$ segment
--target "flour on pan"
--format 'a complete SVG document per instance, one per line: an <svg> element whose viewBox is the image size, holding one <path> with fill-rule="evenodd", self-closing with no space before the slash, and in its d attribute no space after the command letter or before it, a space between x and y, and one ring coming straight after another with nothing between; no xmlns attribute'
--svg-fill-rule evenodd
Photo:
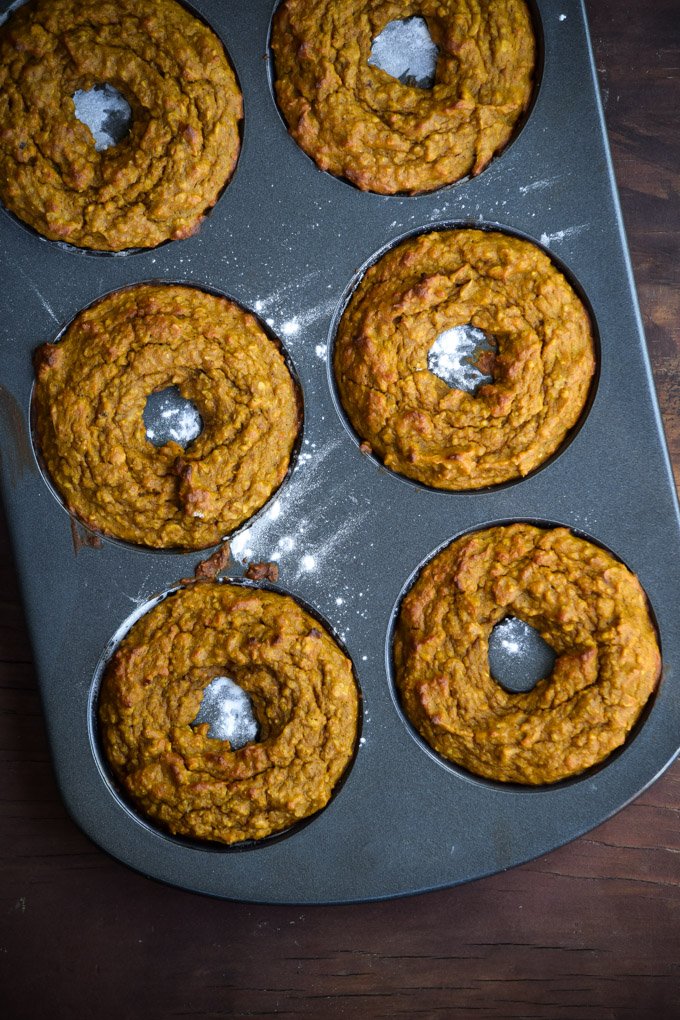
<svg viewBox="0 0 680 1020"><path fill-rule="evenodd" d="M560 242L580 233L588 227L588 224L581 224L560 230L553 233L542 233L540 237L540 243L545 246L555 242Z"/></svg>
<svg viewBox="0 0 680 1020"><path fill-rule="evenodd" d="M371 504L354 497L352 513L346 514L339 528L335 526L338 503L346 493L347 481L334 482L329 477L325 463L342 443L342 438L336 438L318 448L313 442L306 440L294 471L287 485L272 504L253 525L240 533L231 542L232 555L237 562L272 561L279 564L282 587L294 593L298 584L303 584L306 591L310 585L321 595L333 601L332 621L343 641L351 628L352 619L357 616L367 619L369 610L364 591L349 587L347 567L353 557L362 555L361 548L348 554L347 549L362 531L362 527L371 514ZM303 516L299 509L304 500L309 507L310 494L314 496L315 512ZM287 529L281 534L282 523Z"/></svg>
<svg viewBox="0 0 680 1020"><path fill-rule="evenodd" d="M543 190L549 187L557 181L558 177L554 177L550 178L544 179L532 182L526 185L521 185L518 190L519 190L520 194L525 195L531 192Z"/></svg>
<svg viewBox="0 0 680 1020"><path fill-rule="evenodd" d="M320 276L320 270L314 270L291 283L264 297L258 297L250 302L250 307L279 335L288 343L292 342L317 321L332 314L337 304L337 298L327 298L312 306L290 313L295 304L295 293L300 290L304 291Z"/></svg>

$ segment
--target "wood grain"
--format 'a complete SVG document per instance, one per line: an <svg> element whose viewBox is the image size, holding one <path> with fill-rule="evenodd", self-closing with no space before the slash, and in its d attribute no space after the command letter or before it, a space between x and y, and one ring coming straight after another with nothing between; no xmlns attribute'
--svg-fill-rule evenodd
<svg viewBox="0 0 680 1020"><path fill-rule="evenodd" d="M602 1020L680 1018L680 765L676 765L634 804L587 836L528 865L464 887L406 900L351 907L299 909L254 907L211 900L163 886L125 869L95 848L67 818L54 783L15 579L3 530L0 545L0 1015L15 1020L42 1018L128 1018L299 1017L516 1018ZM675 468L680 480L680 143L676 116L680 103L680 5L677 0L592 0L589 9L611 138L646 330Z"/></svg>

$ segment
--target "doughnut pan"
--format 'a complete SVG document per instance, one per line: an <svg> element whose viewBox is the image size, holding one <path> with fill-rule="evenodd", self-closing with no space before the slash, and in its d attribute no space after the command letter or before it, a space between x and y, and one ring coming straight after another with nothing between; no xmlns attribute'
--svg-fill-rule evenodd
<svg viewBox="0 0 680 1020"><path fill-rule="evenodd" d="M168 883L226 898L271 903L327 903L378 899L449 886L517 865L575 838L625 806L670 764L680 745L680 518L631 272L583 5L575 0L536 0L545 62L535 104L516 140L480 177L428 195L389 198L361 192L318 169L288 135L273 99L266 56L273 0L195 0L195 8L222 37L238 73L245 100L243 148L235 176L196 237L120 257L83 254L40 238L1 210L2 287L0 420L3 493L33 646L56 774L65 803L76 822L100 846L133 868ZM284 342L301 380L305 406L304 435L296 468L274 501L233 541L238 563L226 574L241 577L243 560L280 559L279 589L307 602L339 635L352 657L363 696L363 733L351 771L328 807L303 827L260 845L230 850L173 839L148 825L118 795L99 755L93 709L97 671L113 637L145 603L192 573L202 554L148 552L106 540L99 544L69 517L41 475L32 446L29 415L34 347L56 336L78 311L111 290L151 279L192 283L225 293L260 314ZM438 548L465 531L517 519L565 525L611 549L639 576L658 621L664 665L659 692L631 740L600 769L555 787L522 790L475 779L426 751L402 718L391 687L389 640L395 607L417 568ZM572 276L591 305L601 345L600 379L587 418L569 446L543 469L516 484L474 494L434 492L397 477L363 454L338 408L328 367L334 323L360 268L400 237L440 225L502 226L543 245Z"/></svg>

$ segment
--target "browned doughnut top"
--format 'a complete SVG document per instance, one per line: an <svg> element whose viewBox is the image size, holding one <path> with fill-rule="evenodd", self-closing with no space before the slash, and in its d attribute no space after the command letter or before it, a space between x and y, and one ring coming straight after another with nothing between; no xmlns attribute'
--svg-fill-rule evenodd
<svg viewBox="0 0 680 1020"><path fill-rule="evenodd" d="M501 233L475 230L447 230L421 235L399 244L368 269L342 316L335 345L334 368L342 404L356 432L392 469L428 485L448 490L473 489L501 483L528 474L557 450L583 411L595 366L589 314L565 278L536 245ZM471 394L451 387L428 369L428 352L441 332L469 323L483 331L497 344L497 353L489 365L494 381Z"/></svg>
<svg viewBox="0 0 680 1020"><path fill-rule="evenodd" d="M554 783L600 762L623 743L656 685L660 670L660 654L645 595L636 577L609 553L561 528L546 530L522 523L475 532L456 540L427 565L402 603L394 643L396 680L407 715L425 740L440 754L479 775L502 781L529 784ZM534 627L558 655L553 672L527 693L508 693L489 675L488 640L494 626L509 615Z"/></svg>
<svg viewBox="0 0 680 1020"><path fill-rule="evenodd" d="M494 155L505 147L531 98L535 57L535 41L530 15L525 0L283 0L273 20L272 45L275 57L276 95L292 136L320 168L345 177L364 190L386 194L432 190L483 170ZM439 50L434 87L427 90L406 85L368 63L373 41L390 22L417 15L423 17Z"/></svg>
<svg viewBox="0 0 680 1020"><path fill-rule="evenodd" d="M228 843L261 838L284 829L324 807L352 756L357 733L358 694L350 661L322 626L290 598L272 592L219 583L198 583L162 601L136 623L121 644L106 670L99 699L99 720L105 753L117 779L141 811L175 834ZM257 741L233 751L228 741L207 737L208 723L192 727L207 684L218 676L227 675L249 695L261 730Z"/></svg>
<svg viewBox="0 0 680 1020"><path fill-rule="evenodd" d="M110 294L78 315L58 344L46 344L36 352L35 420L38 445L47 468L67 507L90 527L114 537L150 547L198 549L213 545L260 509L285 478L299 428L300 413L298 391L280 351L253 316L231 301L188 286L141 285ZM143 414L149 394L173 386L198 407L204 430L185 450L172 440L158 449L146 438Z"/></svg>
<svg viewBox="0 0 680 1020"><path fill-rule="evenodd" d="M242 97L220 41L209 28L173 0L33 0L13 13L0 30L0 195L7 208L46 237L86 248L117 251L133 247L152 247L168 239L184 238L195 232L234 170L240 147L239 122L242 116ZM89 129L76 118L73 93L107 83L115 87L129 103L134 118L128 138L99 153Z"/></svg>

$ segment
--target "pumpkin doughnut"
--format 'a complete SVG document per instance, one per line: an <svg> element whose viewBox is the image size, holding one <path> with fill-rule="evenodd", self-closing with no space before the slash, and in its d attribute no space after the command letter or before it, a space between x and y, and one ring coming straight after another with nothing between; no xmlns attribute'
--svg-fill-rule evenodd
<svg viewBox="0 0 680 1020"><path fill-rule="evenodd" d="M132 626L107 667L99 695L100 732L105 753L117 780L143 813L174 834L231 843L262 838L285 829L323 808L352 758L357 736L358 693L350 661L323 626L289 597L274 592L224 583L196 583L161 601ZM209 723L192 726L201 705L203 692L213 679L226 674L249 695L260 730L257 740L233 751L229 742L208 736Z"/></svg>
<svg viewBox="0 0 680 1020"><path fill-rule="evenodd" d="M155 246L166 240L193 235L231 176L240 150L239 124L242 117L242 96L221 42L207 26L174 0L32 0L14 12L0 29L0 197L9 210L45 237L88 249L111 251ZM129 135L118 144L97 152L91 130L76 118L73 94L106 84L116 87L132 108L132 125Z"/></svg>
<svg viewBox="0 0 680 1020"><path fill-rule="evenodd" d="M275 60L275 88L277 100L293 137L320 168L348 179L360 189L384 194L425 192L450 184L469 174L478 174L510 140L532 97L536 47L531 18L525 0L283 0L274 15L271 42ZM390 22L414 16L424 17L439 54L434 85L430 90L406 85L369 63L373 41Z"/></svg>
<svg viewBox="0 0 680 1020"><path fill-rule="evenodd" d="M300 425L300 400L297 388L278 345L268 337L254 316L227 299L188 286L144 284L112 293L76 316L59 343L43 345L36 353L34 416L37 444L48 473L69 510L91 528L112 537L148 547L199 549L214 545L260 509L286 477ZM204 429L185 450L173 440L158 448L147 439L143 416L149 394L174 386L198 408Z"/></svg>
<svg viewBox="0 0 680 1020"><path fill-rule="evenodd" d="M596 366L589 314L568 282L543 251L532 243L498 232L462 229L437 231L413 237L391 249L366 272L341 317L334 350L334 368L341 402L355 431L391 469L429 486L450 490L478 489L523 477L556 452L584 410ZM442 332L468 324L480 329L497 345L495 356L488 352L486 368L493 380L473 393L453 388L428 369L428 351Z"/></svg>
<svg viewBox="0 0 680 1020"><path fill-rule="evenodd" d="M448 546L428 563L402 602L394 639L395 676L405 712L422 737L442 756L478 775L504 782L546 784L565 779L605 760L625 740L657 684L661 661L655 630L644 593L636 577L610 553L562 528L544 529L523 523L469 533ZM508 692L493 680L488 666L488 640L494 626L510 615L535 628L558 655L552 672L527 693Z"/></svg>

